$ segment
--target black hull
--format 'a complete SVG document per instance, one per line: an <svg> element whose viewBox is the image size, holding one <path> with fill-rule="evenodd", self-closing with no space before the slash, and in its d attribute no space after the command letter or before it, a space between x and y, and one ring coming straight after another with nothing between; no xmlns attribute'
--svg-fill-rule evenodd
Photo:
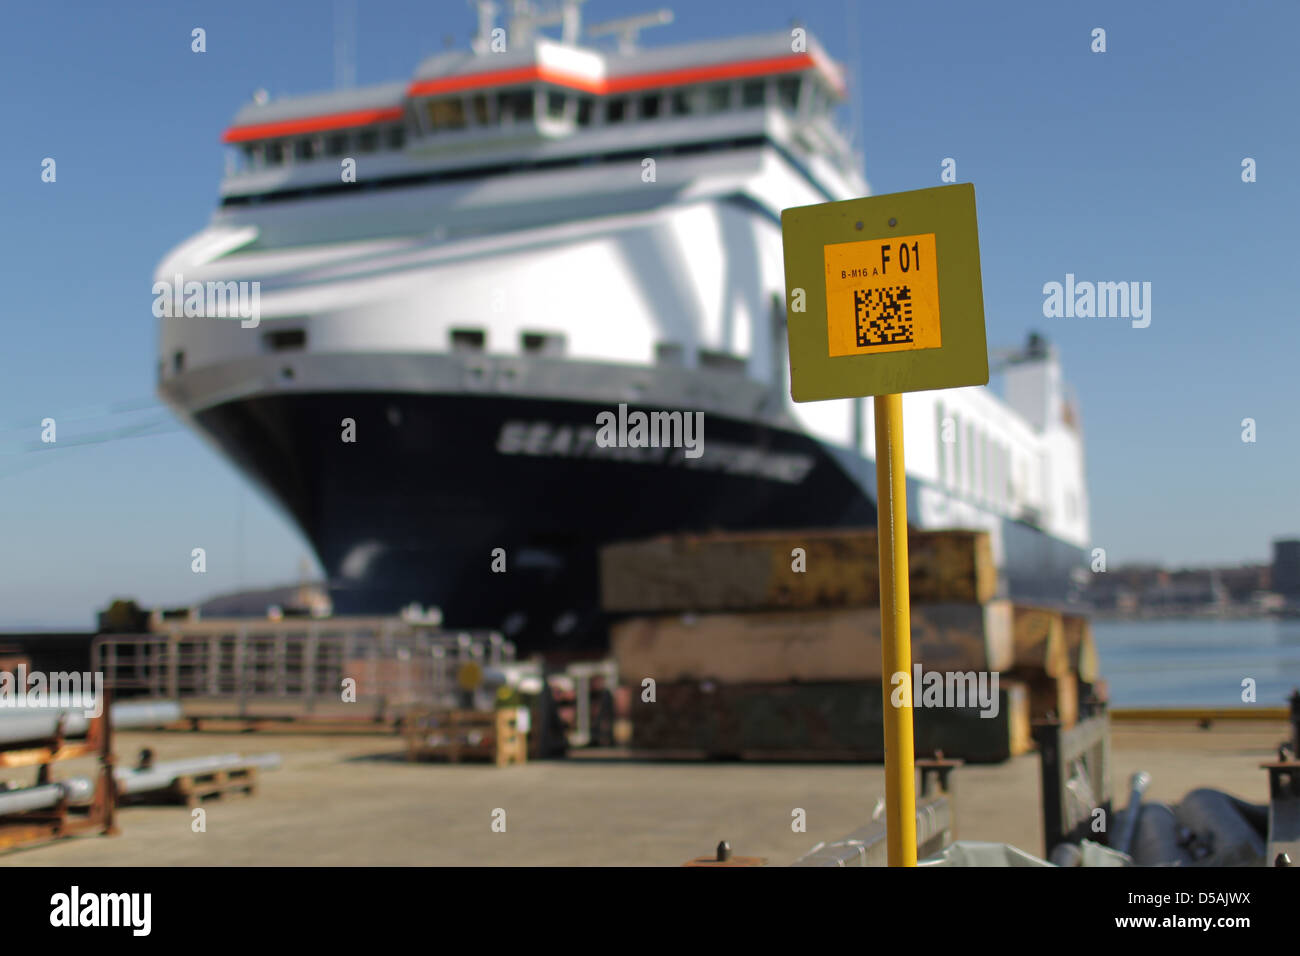
<svg viewBox="0 0 1300 956"><path fill-rule="evenodd" d="M506 396L357 393L278 394L226 403L197 414L198 422L239 466L287 509L313 545L329 577L335 613L387 614L414 602L440 608L448 627L500 627L525 653L535 650L579 650L602 646L606 635L598 608L597 549L604 543L684 530L826 527L875 524L876 510L870 494L819 442L805 434L707 415L704 459L686 460L680 449L595 449L591 439L597 414L609 406ZM1042 600L1064 599L1071 568L1082 565L1081 552L1026 525L1004 523L1011 593ZM804 463L778 480L752 473L758 461ZM718 466L717 450L731 445L751 450L727 468ZM343 442L343 419L354 419L356 442ZM494 549L504 550L506 571L493 572ZM516 423L510 440L500 444L505 423Z"/></svg>

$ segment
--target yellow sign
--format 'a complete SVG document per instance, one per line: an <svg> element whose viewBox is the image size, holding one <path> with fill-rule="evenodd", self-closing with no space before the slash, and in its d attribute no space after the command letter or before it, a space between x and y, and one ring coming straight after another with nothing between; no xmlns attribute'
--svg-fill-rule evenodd
<svg viewBox="0 0 1300 956"><path fill-rule="evenodd" d="M942 347L935 233L828 244L823 248L826 274L826 305L829 356L859 355Z"/></svg>
<svg viewBox="0 0 1300 956"><path fill-rule="evenodd" d="M796 403L988 384L989 378L974 188L969 184L953 184L916 191L831 202L782 210L791 395Z"/></svg>

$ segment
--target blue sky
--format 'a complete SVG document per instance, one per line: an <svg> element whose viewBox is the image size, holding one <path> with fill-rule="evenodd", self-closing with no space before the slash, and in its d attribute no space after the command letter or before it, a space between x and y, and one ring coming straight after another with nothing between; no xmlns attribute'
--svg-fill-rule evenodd
<svg viewBox="0 0 1300 956"><path fill-rule="evenodd" d="M877 194L938 185L941 160L956 158L958 180L977 184L986 311L991 345L1013 345L1037 328L1058 345L1084 411L1094 543L1107 549L1111 564L1148 558L1178 565L1266 559L1272 536L1300 533L1296 491L1300 420L1297 398L1300 179L1288 164L1300 158L1296 104L1300 7L1293 3L908 3L859 3L857 58L867 176ZM294 579L310 547L285 519L199 439L148 408L97 419L95 412L152 396L157 329L150 311L151 272L164 253L210 218L222 169L221 132L256 87L280 94L328 90L334 83L333 1L5 4L0 42L0 95L6 127L0 157L0 330L0 627L85 626L113 596L134 596L148 604L181 604L228 588ZM359 84L403 79L448 36L464 47L475 16L462 0L369 0L358 5L355 65ZM675 24L646 33L646 45L786 28L797 17L844 64L854 59L846 0L681 3ZM1042 286L1068 273L1082 280L1151 282L1152 323L1138 330L1122 319L1044 319ZM159 433L76 448L70 439L105 428L158 423ZM651 0L591 0L586 17L594 21L651 9ZM47 414L59 418L59 446L28 452ZM208 549L208 574L190 573L190 548ZM207 53L190 52L190 30L207 30ZM1242 158L1257 160L1258 182L1241 182ZM1107 30L1107 52L1091 53L1091 30ZM57 182L39 178L45 156L57 160ZM1257 421L1258 441L1242 443L1240 422Z"/></svg>

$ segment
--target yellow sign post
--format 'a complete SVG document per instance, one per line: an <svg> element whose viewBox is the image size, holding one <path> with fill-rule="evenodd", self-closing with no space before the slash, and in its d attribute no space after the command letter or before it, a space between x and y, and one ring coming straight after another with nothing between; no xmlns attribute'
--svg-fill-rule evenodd
<svg viewBox="0 0 1300 956"><path fill-rule="evenodd" d="M881 607L888 862L892 866L915 866L917 853L906 480L904 461L902 392L986 384L989 379L973 186L959 185L788 209L782 213L792 398L797 402L875 396L877 511Z"/></svg>
<svg viewBox="0 0 1300 956"><path fill-rule="evenodd" d="M917 857L915 805L914 737L911 689L910 606L906 490L904 460L902 402L900 393L874 397L876 430L877 521L882 629L882 678L885 751L887 840L889 866L915 866ZM906 693L899 706L893 705L897 689L893 676L902 674Z"/></svg>

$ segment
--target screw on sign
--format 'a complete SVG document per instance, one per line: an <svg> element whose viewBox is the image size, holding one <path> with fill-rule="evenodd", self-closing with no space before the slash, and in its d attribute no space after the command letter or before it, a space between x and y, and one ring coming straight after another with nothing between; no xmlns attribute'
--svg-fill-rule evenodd
<svg viewBox="0 0 1300 956"><path fill-rule="evenodd" d="M914 741L909 677L911 665L905 480L901 396L903 392L988 384L989 377L974 191L969 183L795 208L782 211L792 398L798 402L873 396L875 405L878 526L884 696L886 799L889 862L891 866L916 865ZM893 706L895 674L908 689L901 706Z"/></svg>

